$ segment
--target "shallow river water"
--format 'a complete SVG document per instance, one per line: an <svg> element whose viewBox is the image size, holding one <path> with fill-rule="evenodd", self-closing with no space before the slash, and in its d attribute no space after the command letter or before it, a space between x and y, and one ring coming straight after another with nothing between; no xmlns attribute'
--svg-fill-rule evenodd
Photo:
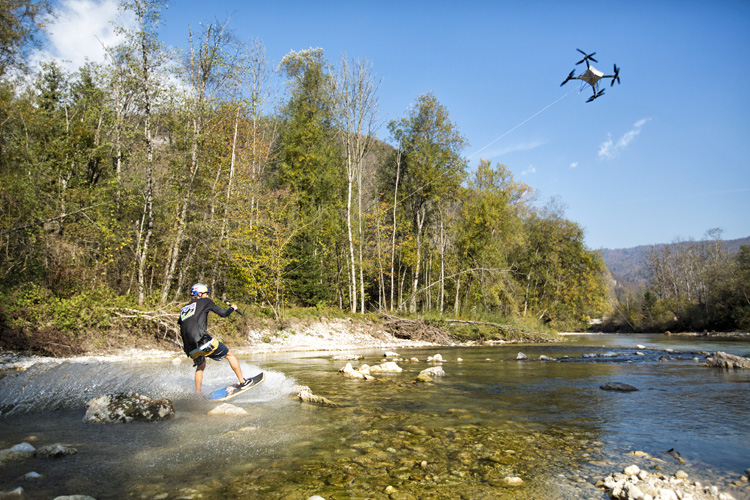
<svg viewBox="0 0 750 500"><path fill-rule="evenodd" d="M369 381L350 381L337 373L347 362L333 360L334 352L239 355L246 375L266 371L266 382L229 402L248 411L247 417L207 415L217 404L192 397L193 373L189 361L115 362L59 362L36 365L22 372L0 374L0 450L25 441L36 447L59 443L77 448L78 454L56 459L32 458L0 464L0 493L22 486L24 499L50 499L60 495L85 494L100 500L204 498L305 500L315 494L327 499L547 499L608 498L593 482L632 463L669 474L679 469L740 499L750 497L750 487L730 485L750 466L750 371L727 371L699 366L706 352L719 351L749 356L750 343L648 335L573 335L563 343L460 348L407 349L398 351L401 357L421 360L397 362L405 371ZM99 394L131 392L174 400L175 418L157 423L84 424L85 402ZM208 364L204 384L208 390L233 381L229 365L225 362ZM446 375L432 383L414 383L420 371L434 365L425 358L440 353ZM341 405L333 409L301 403L295 395L298 384ZM352 365L381 362L384 350L349 351L365 357ZM609 382L624 382L640 389L629 393L602 391L599 386ZM524 485L510 488L503 480L508 477L521 477ZM29 471L40 473L41 479L21 479ZM679 464L668 450L676 450L686 462ZM644 451L649 457L634 458L633 451ZM524 361L515 360L520 351L529 357Z"/></svg>

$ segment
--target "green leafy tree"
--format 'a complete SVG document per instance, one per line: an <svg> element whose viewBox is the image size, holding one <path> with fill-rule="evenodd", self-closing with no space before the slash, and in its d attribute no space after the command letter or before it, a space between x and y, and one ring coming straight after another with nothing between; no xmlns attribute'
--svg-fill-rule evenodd
<svg viewBox="0 0 750 500"><path fill-rule="evenodd" d="M400 144L401 158L399 165L399 176L402 180L402 186L398 189L402 194L398 200L405 215L412 224L412 233L414 237L414 260L410 262L412 281L410 300L410 310L416 313L423 251L422 245L424 232L429 221L440 215L440 205L455 196L464 177L465 162L460 153L467 143L455 124L451 122L447 108L438 102L433 94L429 93L418 97L415 104L403 119L389 123L389 129L395 141Z"/></svg>
<svg viewBox="0 0 750 500"><path fill-rule="evenodd" d="M540 212L531 214L526 221L527 244L515 258L518 262L517 274L526 286L524 311L529 310L539 318L558 326L579 326L591 318L597 317L607 312L607 291L605 279L605 265L600 255L586 248L583 241L583 231L577 224L564 218L562 210L559 206L550 205Z"/></svg>
<svg viewBox="0 0 750 500"><path fill-rule="evenodd" d="M51 2L47 0L0 0L0 80L12 69L27 70L28 53L32 49L39 46L40 42L39 34L42 29L45 16L51 12Z"/></svg>
<svg viewBox="0 0 750 500"><path fill-rule="evenodd" d="M514 181L511 173L504 165L498 164L496 169L492 169L489 162L482 161L463 192L457 242L458 260L462 265L456 281L456 287L460 288L460 279L463 274L472 303L479 304L487 311L500 310L507 314L517 313L517 285L512 278L512 258L524 240L522 214L525 210L526 199L532 191L524 184Z"/></svg>
<svg viewBox="0 0 750 500"><path fill-rule="evenodd" d="M298 264L288 269L295 296L302 304L313 305L331 300L338 268L335 252L338 240L342 233L342 211L345 183L340 173L341 155L332 126L331 78L327 71L328 67L321 48L289 53L280 63L280 72L288 78L290 99L282 111L282 125L275 183L279 188L289 189L297 197L303 226L289 246L297 253Z"/></svg>

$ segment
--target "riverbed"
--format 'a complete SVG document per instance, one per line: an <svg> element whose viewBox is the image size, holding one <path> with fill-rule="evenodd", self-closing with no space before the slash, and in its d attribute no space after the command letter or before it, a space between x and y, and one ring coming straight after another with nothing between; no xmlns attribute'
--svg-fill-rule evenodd
<svg viewBox="0 0 750 500"><path fill-rule="evenodd" d="M700 366L708 351L750 356L750 342L656 335L571 335L563 343L397 349L404 372L380 375L372 381L350 380L337 373L348 361L335 359L332 352L243 353L239 355L244 374L267 373L264 383L229 402L249 412L244 417L207 415L217 404L193 396L193 371L188 360L179 357L133 362L90 359L40 363L20 372L0 374L0 450L26 441L36 447L59 443L76 448L76 454L54 459L33 457L0 465L0 493L22 486L25 499L49 499L59 495L86 494L99 500L127 498L161 499L194 498L260 499L306 499L316 494L324 498L423 499L608 498L594 486L595 481L632 463L655 473L687 472L692 479L728 492L736 499L750 498L748 484L732 485L750 465L750 434L746 429L750 406L750 371L728 371ZM175 418L157 423L84 424L85 402L98 395L115 392L134 392L175 401ZM228 363L209 363L203 383L210 389L233 382ZM442 355L445 375L428 384L414 382L419 372L436 364L426 360L437 353ZM296 395L301 385L339 405L325 408L300 402ZM382 361L384 349L347 350L364 358L352 362L353 367ZM617 381L638 388L633 392L602 391L599 386ZM35 479L20 479L31 470L42 476Z"/></svg>

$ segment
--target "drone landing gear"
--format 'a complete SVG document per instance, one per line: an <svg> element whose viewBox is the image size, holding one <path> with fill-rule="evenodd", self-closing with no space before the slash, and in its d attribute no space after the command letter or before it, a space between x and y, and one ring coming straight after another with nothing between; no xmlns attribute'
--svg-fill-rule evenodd
<svg viewBox="0 0 750 500"><path fill-rule="evenodd" d="M593 94L586 102L588 103L593 101L604 94L605 91L604 90L600 90L600 91Z"/></svg>

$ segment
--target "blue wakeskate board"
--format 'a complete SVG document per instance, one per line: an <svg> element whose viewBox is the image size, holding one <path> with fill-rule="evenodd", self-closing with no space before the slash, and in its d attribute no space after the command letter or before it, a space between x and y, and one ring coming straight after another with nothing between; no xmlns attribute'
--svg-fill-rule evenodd
<svg viewBox="0 0 750 500"><path fill-rule="evenodd" d="M238 383L218 389L210 393L208 397L209 400L218 400L220 401L227 400L240 394L258 385L264 381L265 376L263 372L262 372L257 375L248 379L246 379L244 384Z"/></svg>

